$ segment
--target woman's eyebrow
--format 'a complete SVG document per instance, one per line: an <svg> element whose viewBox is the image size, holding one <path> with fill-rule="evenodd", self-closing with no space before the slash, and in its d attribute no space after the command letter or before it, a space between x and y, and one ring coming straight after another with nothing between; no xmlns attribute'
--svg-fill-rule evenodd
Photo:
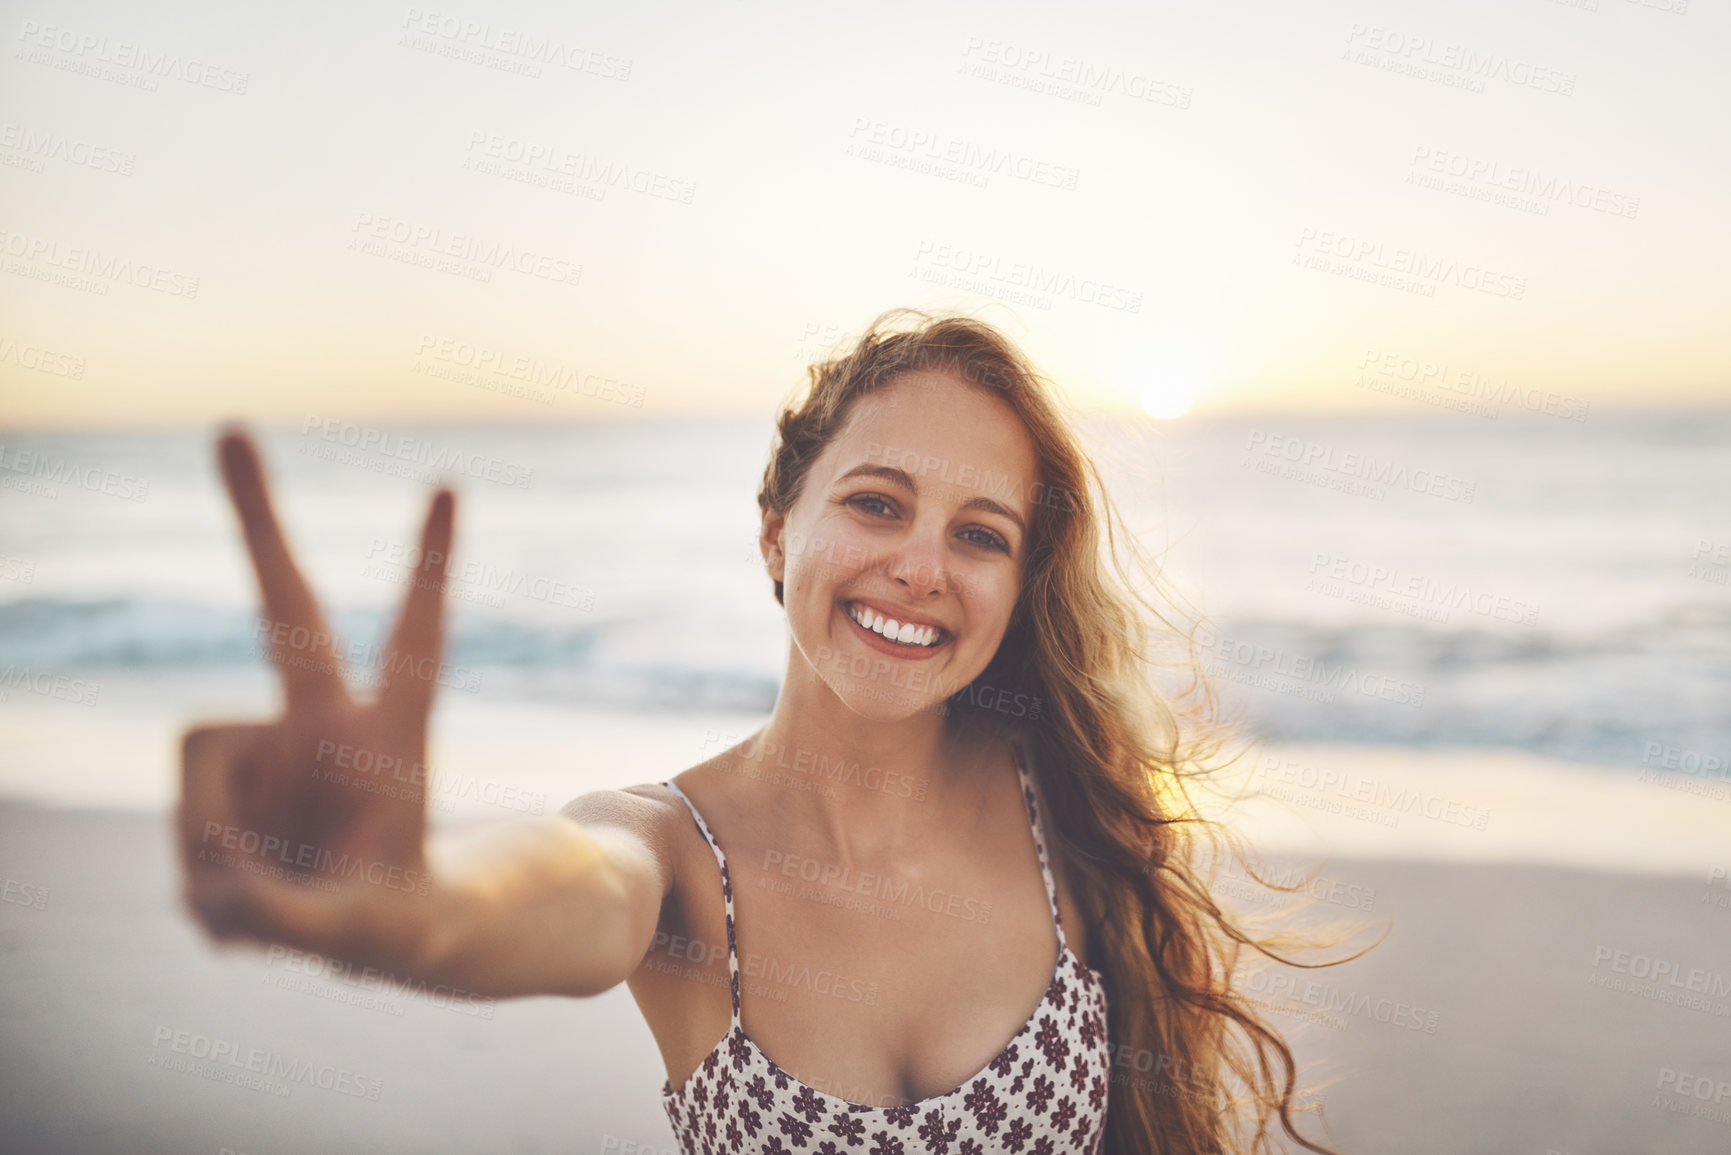
<svg viewBox="0 0 1731 1155"><path fill-rule="evenodd" d="M885 465L862 464L857 466L838 477L837 481L844 481L857 476L870 476L877 477L916 495L918 491L912 476L902 469Z"/></svg>
<svg viewBox="0 0 1731 1155"><path fill-rule="evenodd" d="M900 468L884 465L862 464L851 469L837 478L838 483L857 476L876 477L917 496L918 488L912 476ZM1000 503L984 496L974 496L962 503L963 509L977 509L996 514L1012 521L1025 535L1026 525L1023 517Z"/></svg>

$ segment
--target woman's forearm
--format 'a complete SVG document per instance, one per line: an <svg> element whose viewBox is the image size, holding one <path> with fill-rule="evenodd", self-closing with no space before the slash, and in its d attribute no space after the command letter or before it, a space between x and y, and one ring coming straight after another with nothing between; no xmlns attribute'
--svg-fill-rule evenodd
<svg viewBox="0 0 1731 1155"><path fill-rule="evenodd" d="M649 947L658 919L663 888L655 859L632 836L612 828L587 829L568 818L549 816L494 824L471 831L430 837L427 848L432 881L419 918L409 922L404 939L390 946L419 977L495 997L599 994L629 977Z"/></svg>

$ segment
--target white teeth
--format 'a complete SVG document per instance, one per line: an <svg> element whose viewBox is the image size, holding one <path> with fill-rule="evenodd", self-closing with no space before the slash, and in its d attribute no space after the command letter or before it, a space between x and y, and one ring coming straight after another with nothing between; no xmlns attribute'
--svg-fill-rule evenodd
<svg viewBox="0 0 1731 1155"><path fill-rule="evenodd" d="M899 644L926 647L934 645L939 633L934 627L918 626L912 623L900 623L893 619L888 619L863 606L850 607L850 615L860 624Z"/></svg>

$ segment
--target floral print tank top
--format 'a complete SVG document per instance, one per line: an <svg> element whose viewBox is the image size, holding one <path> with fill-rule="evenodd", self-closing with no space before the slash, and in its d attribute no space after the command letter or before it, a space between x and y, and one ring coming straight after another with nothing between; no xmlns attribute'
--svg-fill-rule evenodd
<svg viewBox="0 0 1731 1155"><path fill-rule="evenodd" d="M1097 1153L1102 1147L1112 1057L1107 1039L1106 994L1102 975L1083 964L1066 943L1040 823L1037 799L1018 755L1017 769L1058 939L1058 961L1044 997L1019 1031L982 1070L948 1093L897 1107L864 1106L817 1090L792 1077L759 1049L742 1028L732 888L725 856L693 803L670 781L665 784L683 799L721 868L732 1004L730 1030L677 1092L664 1083L662 1099L683 1155L951 1155Z"/></svg>

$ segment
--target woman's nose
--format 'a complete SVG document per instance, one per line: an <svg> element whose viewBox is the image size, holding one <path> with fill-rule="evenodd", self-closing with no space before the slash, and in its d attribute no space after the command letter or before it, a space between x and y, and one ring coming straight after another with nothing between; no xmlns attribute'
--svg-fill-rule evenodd
<svg viewBox="0 0 1731 1155"><path fill-rule="evenodd" d="M948 584L948 577L942 566L941 531L916 528L900 545L891 560L890 577L913 595L922 597L935 595L944 591Z"/></svg>

